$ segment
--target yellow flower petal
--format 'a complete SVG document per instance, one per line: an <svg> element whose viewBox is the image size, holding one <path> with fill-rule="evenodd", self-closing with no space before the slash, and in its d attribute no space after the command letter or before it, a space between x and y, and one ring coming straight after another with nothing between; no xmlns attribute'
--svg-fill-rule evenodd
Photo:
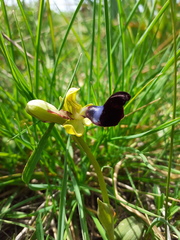
<svg viewBox="0 0 180 240"><path fill-rule="evenodd" d="M63 126L68 134L75 135L79 137L81 137L83 135L84 131L84 126L82 122L83 121L75 120L68 120Z"/></svg>
<svg viewBox="0 0 180 240"><path fill-rule="evenodd" d="M67 93L66 96L65 100L64 101L63 109L66 111L70 112L70 113L74 114L80 111L82 107L81 105L76 102L76 95L79 90L79 88L70 88Z"/></svg>

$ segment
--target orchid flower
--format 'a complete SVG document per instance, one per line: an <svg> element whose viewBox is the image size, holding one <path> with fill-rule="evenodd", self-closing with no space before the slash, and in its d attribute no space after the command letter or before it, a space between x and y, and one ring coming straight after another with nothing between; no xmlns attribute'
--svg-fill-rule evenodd
<svg viewBox="0 0 180 240"><path fill-rule="evenodd" d="M84 125L88 126L92 123L89 119L84 117L85 113L84 114L84 109L86 109L86 107L90 106L90 104L85 106L84 108L78 103L76 101L76 95L79 90L78 88L70 88L67 93L64 101L63 108L64 109L59 110L54 106L51 104L39 99L29 101L26 106L26 109L27 113L34 117L35 117L44 122L55 123L61 124L65 129L68 134L70 134L75 135L79 137L83 135L84 131Z"/></svg>
<svg viewBox="0 0 180 240"><path fill-rule="evenodd" d="M62 125L65 129L68 134L75 135L79 137L83 135L84 131L84 125L88 126L92 123L99 126L105 127L114 126L118 124L120 120L124 117L124 112L123 107L126 102L130 99L130 95L125 92L118 92L110 96L108 100L106 101L104 105L100 106L96 106L89 104L83 107L76 101L76 95L80 88L70 88L67 93L64 102L63 107L60 111L54 106L42 100L32 100L27 103L26 109L27 113L34 117L35 117L42 121L52 123L57 123Z"/></svg>

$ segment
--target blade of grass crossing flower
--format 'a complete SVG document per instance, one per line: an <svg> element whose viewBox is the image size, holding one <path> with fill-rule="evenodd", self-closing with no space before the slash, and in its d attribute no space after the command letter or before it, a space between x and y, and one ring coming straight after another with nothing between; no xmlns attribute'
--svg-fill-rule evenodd
<svg viewBox="0 0 180 240"><path fill-rule="evenodd" d="M57 239L63 239L65 224L65 214L66 198L67 184L68 176L67 165L67 161L68 155L70 155L69 151L70 147L70 136L68 136L68 140L67 141L65 157L64 162L64 170L63 175L62 186L60 200L59 207L58 224Z"/></svg>
<svg viewBox="0 0 180 240"><path fill-rule="evenodd" d="M50 99L52 99L53 95L52 97L53 87L56 83L55 84L56 70L58 65L59 59L60 57L64 46L67 38L72 26L78 12L79 12L80 8L84 1L85 0L81 0L78 5L73 15L68 27L66 32L64 36L64 38L60 47L59 50L56 61L55 62L54 68L51 81L50 86Z"/></svg>
<svg viewBox="0 0 180 240"><path fill-rule="evenodd" d="M36 34L36 42L35 47L36 45L35 58L35 92L37 97L38 97L39 87L39 60L40 44L41 28L43 15L44 1L45 0L40 0L39 5L38 22Z"/></svg>

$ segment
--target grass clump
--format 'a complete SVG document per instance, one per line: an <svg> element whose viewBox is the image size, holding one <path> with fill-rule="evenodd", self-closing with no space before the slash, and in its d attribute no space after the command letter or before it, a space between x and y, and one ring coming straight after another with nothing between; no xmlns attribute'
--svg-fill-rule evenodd
<svg viewBox="0 0 180 240"><path fill-rule="evenodd" d="M69 86L80 87L78 102L83 106L89 103L101 106L113 92L127 91L132 97L125 108L125 118L115 127L103 128L92 125L86 128L83 138L102 169L111 205L114 209L115 235L122 236L122 223L126 224L128 233L130 224L138 231L136 239L171 239L180 239L179 226L179 175L180 138L179 129L179 59L180 52L179 29L179 4L171 1L139 1L135 2L109 1L79 2L75 11L66 13L52 10L48 1L40 1L31 6L18 0L15 6L9 6L1 0L0 16L1 18L0 51L0 97L1 101L0 112L0 162L1 166L0 175L1 210L0 217L1 239L107 239L105 231L97 216L97 199L102 196L94 170L83 148L84 144L69 136L60 125L52 125L38 121L27 114L25 108L27 102L38 98L59 107L59 96L64 96ZM22 173L26 164L36 152L35 170L26 185L22 178Z"/></svg>

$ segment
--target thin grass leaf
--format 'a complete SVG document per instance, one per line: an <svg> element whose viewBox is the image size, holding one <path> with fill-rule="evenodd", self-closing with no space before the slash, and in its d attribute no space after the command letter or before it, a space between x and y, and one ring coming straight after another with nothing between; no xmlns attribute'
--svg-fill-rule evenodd
<svg viewBox="0 0 180 240"><path fill-rule="evenodd" d="M20 0L17 0L17 3L21 12L22 15L27 28L29 33L30 34L33 47L35 48L35 45L34 38L33 34L31 30L31 27L28 21L26 12L25 12L21 2Z"/></svg>
<svg viewBox="0 0 180 240"><path fill-rule="evenodd" d="M0 223L5 223L9 225L10 224L11 225L15 225L23 228L27 228L31 230L35 231L35 227L30 226L27 224L20 223L16 221L15 223L15 221L5 220L0 219Z"/></svg>
<svg viewBox="0 0 180 240"><path fill-rule="evenodd" d="M47 143L47 140L50 135L51 132L54 126L54 124L50 124L48 128L42 138L41 138L37 147L33 152L25 166L22 175L22 180L27 184L28 184L30 180L36 166L39 160L40 160L41 154Z"/></svg>
<svg viewBox="0 0 180 240"><path fill-rule="evenodd" d="M43 240L44 238L44 234L43 223L41 217L41 213L38 213L38 215L36 219L36 234L37 240Z"/></svg>
<svg viewBox="0 0 180 240"><path fill-rule="evenodd" d="M172 1L170 1L171 13L172 26L173 36L173 41L174 59L174 70L173 89L173 115L172 117L173 121L176 117L177 101L177 73L178 75L177 68L177 59L178 61L176 54L177 50L176 37L176 22L175 7ZM171 174L171 170L173 162L174 147L174 143L175 127L176 126L172 125L170 138L171 136L170 149L168 167L167 186L166 189L166 195L165 214L165 220L168 221L169 210L168 201L170 189ZM165 227L166 239L168 239L168 229L166 224ZM180 232L178 235L180 236Z"/></svg>
<svg viewBox="0 0 180 240"><path fill-rule="evenodd" d="M53 59L55 63L56 49L55 39L54 30L52 15L52 12L50 6L49 0L46 1L47 11L49 24L50 30L51 39L53 54Z"/></svg>
<svg viewBox="0 0 180 240"><path fill-rule="evenodd" d="M124 76L125 78L125 55L126 51L125 38L125 27L124 14L122 6L122 1L118 1L118 8L119 14L120 20L119 18L120 23L119 30L120 28L121 42L121 49L122 47L121 56L122 66L121 71L122 73L121 78L122 76L121 81L121 85L119 86L122 86L121 89L124 90L124 85L125 81ZM117 82L119 82L118 80Z"/></svg>
<svg viewBox="0 0 180 240"><path fill-rule="evenodd" d="M4 40L1 33L0 35L0 41L4 56L9 65L11 72L12 75L14 80L15 80L16 86L17 88L23 96L29 100L33 99L34 97L32 93L32 92L29 91L28 85L27 85L23 75L21 73L17 67L15 63L11 57L9 52L7 48L4 43Z"/></svg>
<svg viewBox="0 0 180 240"><path fill-rule="evenodd" d="M97 228L103 240L108 240L106 236L106 233L104 229L99 221L99 220L93 213L89 212L89 213L93 220L95 224L95 225Z"/></svg>
<svg viewBox="0 0 180 240"><path fill-rule="evenodd" d="M168 7L170 3L171 2L167 1L166 2L160 10L156 16L151 22L149 26L147 28L144 33L138 41L136 45L136 48L138 48L144 41L148 35L149 33L157 22L158 22L162 15L164 14Z"/></svg>
<svg viewBox="0 0 180 240"><path fill-rule="evenodd" d="M156 218L156 220L155 218L150 226L149 225L148 232L152 229L152 227L155 225L161 223L163 223L168 226L175 232L178 237L179 240L180 236L180 232L172 225L168 223L165 219L161 218Z"/></svg>
<svg viewBox="0 0 180 240"><path fill-rule="evenodd" d="M59 50L55 63L54 67L51 81L50 86L50 99L52 99L52 93L53 88L56 83L56 78L55 80L56 75L56 72L59 60L64 46L66 42L67 38L72 26L78 12L79 12L80 8L84 1L85 0L80 0L70 22L66 32L63 39L62 43L59 49Z"/></svg>
<svg viewBox="0 0 180 240"><path fill-rule="evenodd" d="M111 138L111 141L121 139L131 139L138 138L152 134L164 129L171 126L176 124L180 122L180 118L175 118L177 119L171 120L163 124L148 131L133 135L126 136L122 136Z"/></svg>
<svg viewBox="0 0 180 240"><path fill-rule="evenodd" d="M24 55L26 64L28 71L29 80L31 85L31 92L33 91L32 80L30 66L28 58L25 44L23 38L20 28L18 21L18 20L15 14L14 14L18 30L21 40L24 52Z"/></svg>
<svg viewBox="0 0 180 240"><path fill-rule="evenodd" d="M92 36L91 40L92 38L91 49L91 53L90 66L90 70L88 84L88 94L87 101L90 102L91 86L93 81L92 80L93 67L94 57L94 53L95 37L95 26L96 20L95 22L96 18L95 19L96 15L96 0L94 0L93 5L93 18L92 22L93 20L92 25Z"/></svg>
<svg viewBox="0 0 180 240"><path fill-rule="evenodd" d="M45 0L40 0L39 4L38 21L37 29L36 34L36 38L35 45L36 49L35 54L35 64L34 62L35 66L34 68L35 70L35 93L38 98L39 92L39 61L40 45L41 29L43 18L44 1Z"/></svg>
<svg viewBox="0 0 180 240"><path fill-rule="evenodd" d="M85 240L90 240L89 234L88 232L87 223L85 219L86 219L85 215L84 206L83 208L83 203L80 190L76 180L73 173L71 171L70 174L73 186L77 201L78 205L79 214L80 218L81 229L82 239Z"/></svg>
<svg viewBox="0 0 180 240"><path fill-rule="evenodd" d="M8 35L11 40L12 38L12 32L10 26L10 21L9 21L7 12L5 2L4 4L4 0L1 0L2 13L4 14L5 21L6 27L7 25ZM15 60L14 51L13 45L11 42L10 46L11 50L11 56L13 60Z"/></svg>
<svg viewBox="0 0 180 240"><path fill-rule="evenodd" d="M108 1L106 0L104 0L104 7L105 15L106 31L106 36L107 52L108 69L108 79L109 87L108 85L109 91L109 95L113 94L112 93L112 67L111 50L111 35L110 31L109 16L109 10Z"/></svg>
<svg viewBox="0 0 180 240"><path fill-rule="evenodd" d="M65 157L64 162L64 168L62 184L61 196L60 197L59 207L58 224L57 235L57 239L63 239L65 226L65 216L66 198L67 185L68 179L67 162L68 154L69 156L70 142L70 136L68 136L68 140L67 141Z"/></svg>

